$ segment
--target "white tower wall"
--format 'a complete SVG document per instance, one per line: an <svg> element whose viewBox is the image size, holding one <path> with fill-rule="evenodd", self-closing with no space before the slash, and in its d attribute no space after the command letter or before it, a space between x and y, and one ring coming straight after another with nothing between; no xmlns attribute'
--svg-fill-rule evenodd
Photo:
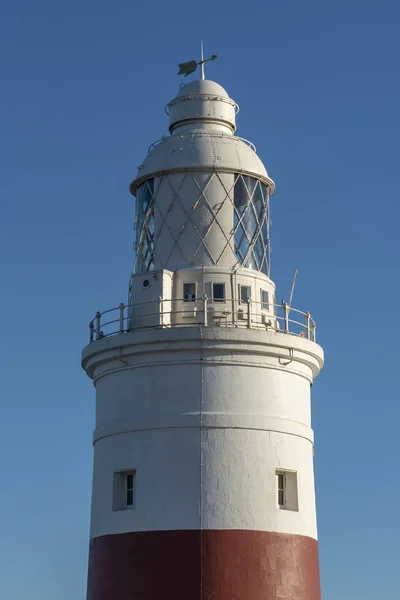
<svg viewBox="0 0 400 600"><path fill-rule="evenodd" d="M105 349L97 356L90 355L84 366L95 380L97 401L96 428L94 435L95 457L91 537L137 531L180 529L245 529L278 532L317 538L313 478L313 433L310 426L310 383L322 365L322 353L318 346L307 340L297 340L295 356L289 363L290 346L282 345L288 336L264 332L261 340L258 331L239 331L224 329L202 331L197 329L171 330L137 334L136 344L123 344L117 348L107 338L102 343ZM112 473L133 467L137 470L137 487L138 503L134 511L112 511ZM276 511L276 472L279 468L297 472L299 511Z"/></svg>

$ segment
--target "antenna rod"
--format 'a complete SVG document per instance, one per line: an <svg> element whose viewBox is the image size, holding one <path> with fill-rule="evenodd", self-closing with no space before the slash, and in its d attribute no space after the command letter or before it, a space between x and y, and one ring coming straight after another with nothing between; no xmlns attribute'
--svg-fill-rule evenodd
<svg viewBox="0 0 400 600"><path fill-rule="evenodd" d="M201 79L204 80L205 78L204 55L204 48L203 41L201 41Z"/></svg>
<svg viewBox="0 0 400 600"><path fill-rule="evenodd" d="M293 298L295 285L298 271L297 267L294 272L290 296L288 305L291 306L292 300Z"/></svg>

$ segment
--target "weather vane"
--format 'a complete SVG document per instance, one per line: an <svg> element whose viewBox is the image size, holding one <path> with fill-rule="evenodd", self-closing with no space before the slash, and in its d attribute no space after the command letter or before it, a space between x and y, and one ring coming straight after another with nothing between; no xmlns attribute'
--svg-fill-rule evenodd
<svg viewBox="0 0 400 600"><path fill-rule="evenodd" d="M178 65L180 70L179 69L178 75L184 75L185 77L191 74L195 71L198 66L201 66L201 79L205 79L204 64L209 61L213 61L219 57L216 55L212 55L209 59L204 59L203 42L201 42L201 61L198 62L194 60L182 63Z"/></svg>

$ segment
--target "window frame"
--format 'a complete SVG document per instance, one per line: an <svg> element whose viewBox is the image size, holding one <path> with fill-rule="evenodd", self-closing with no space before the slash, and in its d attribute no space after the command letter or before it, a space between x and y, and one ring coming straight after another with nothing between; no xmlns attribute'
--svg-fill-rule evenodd
<svg viewBox="0 0 400 600"><path fill-rule="evenodd" d="M276 470L276 482L277 500L278 508L282 510L286 510L287 500L286 494L287 492L287 488L286 475L285 471ZM282 485L280 485L280 477L282 480ZM282 501L280 500L282 496Z"/></svg>
<svg viewBox="0 0 400 600"><path fill-rule="evenodd" d="M193 282L183 282L183 302L187 303L188 302L195 302L197 295L197 283L192 281ZM194 286L194 294L185 294L185 286ZM189 299L189 296L193 297ZM188 298L185 297L188 296Z"/></svg>
<svg viewBox="0 0 400 600"><path fill-rule="evenodd" d="M276 476L276 495L277 509L294 512L299 512L299 500L298 477L298 472L294 470L278 468L275 472ZM282 484L281 486L280 477L282 477Z"/></svg>
<svg viewBox="0 0 400 600"><path fill-rule="evenodd" d="M261 309L269 312L270 308L270 296L269 291L262 288L260 290L260 295ZM263 294L266 294L267 298L267 299L266 303L263 299Z"/></svg>
<svg viewBox="0 0 400 600"><path fill-rule="evenodd" d="M251 301L251 285L247 285L241 284L239 282L239 304L243 304L247 305L249 298ZM247 300L243 300L242 297L242 288L247 288L249 291L249 293L247 297Z"/></svg>
<svg viewBox="0 0 400 600"><path fill-rule="evenodd" d="M113 505L112 507L113 511L130 510L135 509L136 503L136 475L137 471L133 468L123 469L114 472L113 483Z"/></svg>
<svg viewBox="0 0 400 600"><path fill-rule="evenodd" d="M124 473L124 500L125 508L130 509L134 508L135 506L136 470L132 470ZM131 483L129 480L131 477ZM129 500L130 497L130 502Z"/></svg>
<svg viewBox="0 0 400 600"><path fill-rule="evenodd" d="M218 303L223 303L226 301L225 290L225 282L212 282L212 301ZM214 294L214 286L216 286L217 285L222 286L222 292L223 290L222 297L223 298L216 298Z"/></svg>

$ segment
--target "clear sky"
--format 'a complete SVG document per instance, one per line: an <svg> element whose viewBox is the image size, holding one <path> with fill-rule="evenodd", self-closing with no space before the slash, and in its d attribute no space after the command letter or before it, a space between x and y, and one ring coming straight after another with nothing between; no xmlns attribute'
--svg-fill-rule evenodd
<svg viewBox="0 0 400 600"><path fill-rule="evenodd" d="M84 600L86 584L92 460L91 434L94 422L94 389L80 366L80 353L88 338L88 323L96 311L116 306L127 297L127 284L133 260L133 203L127 188L151 143L168 132L164 105L174 96L182 79L177 77L177 63L199 57L199 41L204 38L206 53L221 55L207 70L207 76L221 83L239 104L238 134L253 141L278 189L272 199L272 276L278 286L278 297L288 297L294 267L299 269L294 306L311 311L317 322L319 340L326 352L326 366L313 388L313 423L316 434L316 476L323 600L373 600L398 597L400 585L399 451L398 324L396 315L399 292L398 190L400 109L399 36L400 7L395 0L367 0L243 2L236 0L192 2L76 0L0 0L0 197L1 307L0 540L0 598L10 600Z"/></svg>

